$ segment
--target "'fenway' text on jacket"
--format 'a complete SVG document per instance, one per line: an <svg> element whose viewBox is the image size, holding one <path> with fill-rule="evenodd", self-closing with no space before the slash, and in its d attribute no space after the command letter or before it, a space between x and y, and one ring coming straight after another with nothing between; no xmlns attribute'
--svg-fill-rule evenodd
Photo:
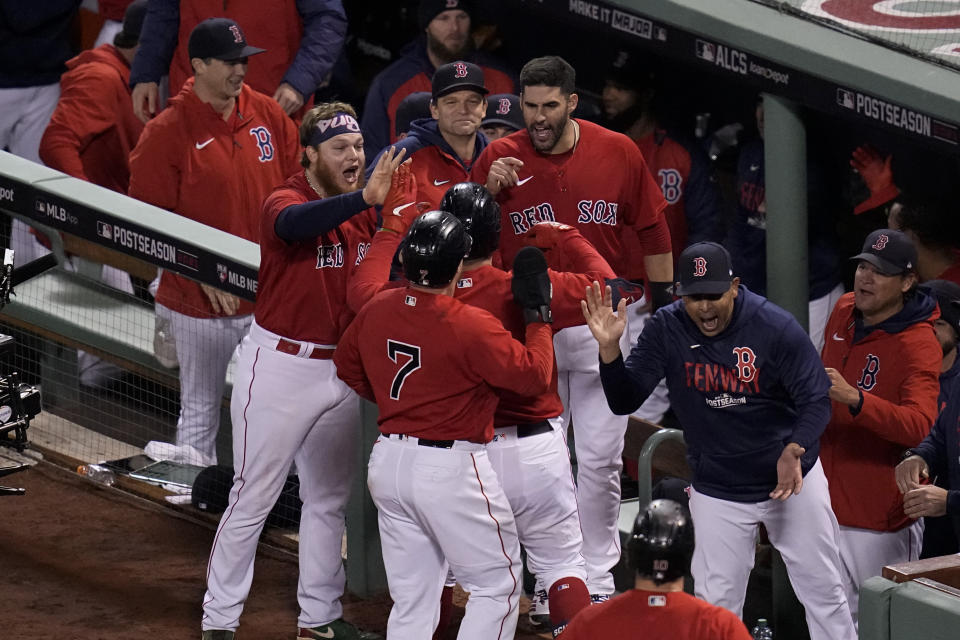
<svg viewBox="0 0 960 640"><path fill-rule="evenodd" d="M882 531L896 531L914 522L903 514L902 499L894 480L894 469L905 449L915 446L927 435L937 414L937 400L942 352L933 330L933 320L937 317L936 304L927 294L918 292L907 300L902 311L865 333L855 314L854 293L847 293L838 302L827 324L822 358L825 366L837 369L848 383L863 391L862 409L854 416L846 405L833 402L831 420L823 436L821 456L829 482L832 505L840 525Z"/></svg>
<svg viewBox="0 0 960 640"><path fill-rule="evenodd" d="M829 417L829 380L808 336L790 314L740 285L729 326L714 337L705 336L689 317L681 300L658 310L646 323L628 358L600 365L601 378L610 409L620 416L634 412L665 375L672 408L683 426L694 489L707 495L736 502L762 502L777 485L777 462L785 446L793 441L806 449L800 464L805 475L817 461L820 437Z"/></svg>

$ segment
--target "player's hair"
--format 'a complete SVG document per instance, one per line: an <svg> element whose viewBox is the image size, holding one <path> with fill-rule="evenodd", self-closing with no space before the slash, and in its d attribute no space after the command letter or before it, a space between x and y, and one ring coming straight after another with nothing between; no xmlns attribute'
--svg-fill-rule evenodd
<svg viewBox="0 0 960 640"><path fill-rule="evenodd" d="M950 213L949 205L940 198L928 198L922 199L914 197L908 194L904 194L895 201L900 207L897 216L901 230L913 232L921 245L936 248L952 248L957 246L959 226Z"/></svg>
<svg viewBox="0 0 960 640"><path fill-rule="evenodd" d="M338 101L317 104L306 113L300 126L299 133L300 144L303 147L309 146L309 142L318 121L329 119L341 112L356 118L356 111L352 106L344 102ZM301 158L300 164L305 168L309 167L310 163L305 152L303 152Z"/></svg>
<svg viewBox="0 0 960 640"><path fill-rule="evenodd" d="M545 56L532 59L523 66L520 75L521 89L531 86L541 85L551 87L559 87L564 95L569 95L575 92L576 73L574 69L569 63L559 56Z"/></svg>

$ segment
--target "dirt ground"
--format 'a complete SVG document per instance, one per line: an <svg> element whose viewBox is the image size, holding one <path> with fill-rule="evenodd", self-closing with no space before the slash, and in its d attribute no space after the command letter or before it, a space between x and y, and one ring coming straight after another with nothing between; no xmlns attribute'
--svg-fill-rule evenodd
<svg viewBox="0 0 960 640"><path fill-rule="evenodd" d="M26 488L26 496L0 496L0 577L1 637L10 639L91 640L130 638L196 639L199 631L206 562L214 531L212 523L183 518L165 506L91 483L73 473L45 462L33 468L4 478L2 484ZM293 639L296 634L297 561L289 551L262 547L257 559L254 581L237 636L241 640ZM390 604L387 596L364 600L349 595L344 598L346 618L366 630L384 633ZM516 639L525 640L550 637L530 632L523 614ZM458 610L448 637L453 639L463 609ZM524 599L520 609L525 612L528 603Z"/></svg>

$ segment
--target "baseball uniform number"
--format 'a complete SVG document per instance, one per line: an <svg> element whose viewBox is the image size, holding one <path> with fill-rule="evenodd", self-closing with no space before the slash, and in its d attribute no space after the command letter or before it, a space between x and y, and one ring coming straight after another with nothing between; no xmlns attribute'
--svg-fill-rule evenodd
<svg viewBox="0 0 960 640"><path fill-rule="evenodd" d="M421 367L420 351L420 347L393 340L388 340L388 356L394 363L398 363L398 354L409 357L409 360L399 369L392 382L390 393L390 398L394 400L398 400L405 378Z"/></svg>

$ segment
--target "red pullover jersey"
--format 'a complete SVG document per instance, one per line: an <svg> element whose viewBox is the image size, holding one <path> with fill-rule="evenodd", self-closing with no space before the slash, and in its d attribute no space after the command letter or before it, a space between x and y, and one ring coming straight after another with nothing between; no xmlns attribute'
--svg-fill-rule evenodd
<svg viewBox="0 0 960 640"><path fill-rule="evenodd" d="M585 324L580 304L586 288L595 280L602 281L615 276L608 264L577 231L560 234L563 243L556 250L563 251L575 273L549 271L553 292L551 307L554 320L551 327L555 330ZM522 341L525 335L525 323L520 309L513 300L511 287L512 274L492 266L482 266L463 273L455 293L455 298L467 304L484 309L500 320L515 339ZM401 239L400 235L390 231L381 231L376 234L369 251L351 280L348 291L348 303L357 312L379 291L401 285L388 282L392 258ZM500 402L496 411L494 426L499 427L530 423L558 416L563 409L557 390L557 374L555 363L552 367L550 388L548 392L533 398L507 389L499 390Z"/></svg>
<svg viewBox="0 0 960 640"><path fill-rule="evenodd" d="M458 440L486 443L493 438L493 416L498 400L496 389L510 389L518 394L534 397L545 393L549 387L553 365L552 332L547 324L533 323L526 327L526 347L511 336L499 321L487 312L465 304L449 296L403 287L381 292L362 309L341 338L334 356L338 376L361 396L377 403L379 410L378 424L382 433L401 433L427 439Z"/></svg>
<svg viewBox="0 0 960 640"><path fill-rule="evenodd" d="M274 333L296 340L331 345L336 344L353 315L346 305L347 279L361 261L376 228L377 217L374 208L367 209L344 222L334 229L312 239L289 243L277 236L275 226L278 216L286 207L320 199L319 195L309 186L302 169L270 194L264 202L260 233L261 256L255 317L258 325Z"/></svg>
<svg viewBox="0 0 960 640"><path fill-rule="evenodd" d="M854 344L854 293L847 293L838 302L826 326L822 359L825 366L837 369L848 383L860 389L864 399L860 412L855 417L845 405L833 401L831 419L821 438L821 459L829 484L832 506L840 525L882 531L896 531L914 522L903 513L902 496L897 488L893 471L903 451L920 443L929 432L936 417L942 352L931 325L939 311L895 333L875 329Z"/></svg>
<svg viewBox="0 0 960 640"><path fill-rule="evenodd" d="M237 109L228 121L195 95L191 78L178 96L170 100L168 107L147 124L139 142L130 157L131 176L129 194L133 197L251 241L259 241L261 204L274 188L299 169L300 148L297 128L272 99L245 86L237 100ZM171 309L193 317L208 318L217 316L199 285L185 277L164 270L156 300ZM242 301L237 315L253 312L253 303Z"/></svg>
<svg viewBox="0 0 960 640"><path fill-rule="evenodd" d="M143 131L143 124L133 114L130 90L128 86L130 66L113 45L105 44L95 49L86 51L66 63L68 70L61 78L61 96L41 141L40 156L46 166L126 195L129 182L129 156Z"/></svg>
<svg viewBox="0 0 960 640"><path fill-rule="evenodd" d="M578 228L620 276L628 272L623 256L622 235L640 230L645 255L671 253L669 232L662 212L666 204L660 189L651 176L635 143L627 137L590 122L577 119L580 129L579 141L572 151L555 155L540 154L533 147L525 129L490 143L477 160L472 171L473 181L485 184L491 163L506 155L522 160L525 164L518 172L520 180L516 186L501 191L497 197L503 216L500 249L504 264L512 264L513 257L523 245L520 236L540 221L557 221Z"/></svg>

